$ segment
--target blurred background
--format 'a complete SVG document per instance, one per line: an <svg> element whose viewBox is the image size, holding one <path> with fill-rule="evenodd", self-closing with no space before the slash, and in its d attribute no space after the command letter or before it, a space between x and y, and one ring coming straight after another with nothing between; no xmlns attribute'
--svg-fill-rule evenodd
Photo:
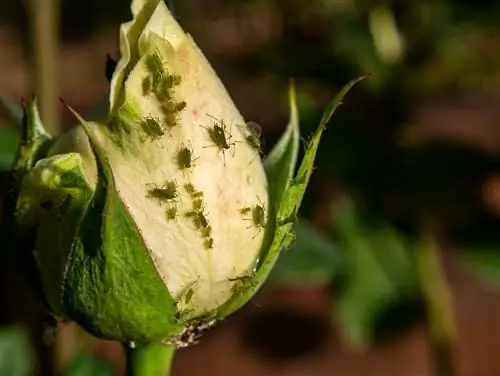
<svg viewBox="0 0 500 376"><path fill-rule="evenodd" d="M169 5L183 27L190 32L223 81L244 117L262 125L265 152L271 148L288 122L287 90L290 77L296 79L302 136L308 140L329 100L349 81L368 72L375 74L351 90L328 126L298 224L296 242L282 256L268 283L253 301L204 337L200 344L177 352L172 375L241 375L500 376L500 89L500 3L490 0L170 0ZM57 64L58 95L80 112L85 112L106 94L108 83L105 75L106 55L117 58L119 24L130 18L128 0L60 0L59 50L48 52ZM54 367L53 355L44 343L43 316L32 294L6 262L3 245L0 260L0 375L49 374ZM30 18L33 1L0 0L0 95L16 102L31 95L34 89L34 40ZM57 357L67 375L123 375L125 364L120 344L96 340L70 325L63 329ZM10 163L18 140L6 112L0 122L0 185L4 196ZM58 111L65 130L75 123L62 106ZM454 369L440 370L441 361L452 364Z"/></svg>

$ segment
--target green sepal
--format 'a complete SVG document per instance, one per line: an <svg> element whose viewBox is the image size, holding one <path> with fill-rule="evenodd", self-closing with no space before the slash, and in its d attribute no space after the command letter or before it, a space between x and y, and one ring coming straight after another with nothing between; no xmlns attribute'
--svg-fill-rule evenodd
<svg viewBox="0 0 500 376"><path fill-rule="evenodd" d="M268 181L269 191L269 199L271 203L280 204L282 196L293 176L297 161L299 149L300 136L299 121L296 99L296 94L293 82L292 81L289 91L289 103L290 109L289 122L283 134L270 153L265 158L263 162Z"/></svg>
<svg viewBox="0 0 500 376"><path fill-rule="evenodd" d="M31 101L24 107L23 126L23 132L19 149L14 167L15 178L19 180L28 171L32 168L37 161L44 157L53 141L52 137L46 130L41 120L37 105L37 101L34 96Z"/></svg>
<svg viewBox="0 0 500 376"><path fill-rule="evenodd" d="M34 243L32 253L37 265L44 290L44 295L51 312L61 315L65 313L61 305L61 290L63 277L68 261L73 242L83 214L90 200L92 191L85 178L83 164L80 154L74 153L68 153L42 159L26 174L22 181L16 208L16 220L21 231L27 232L34 228L36 232L36 239Z"/></svg>
<svg viewBox="0 0 500 376"><path fill-rule="evenodd" d="M4 204L3 231L6 242L7 252L10 261L41 301L46 303L36 263L32 253L37 231L36 227L29 229L19 229L16 214L20 186L26 173L31 170L37 161L44 158L53 141L52 137L45 129L39 115L36 98L34 97L23 107L22 130L21 138L12 169L12 173Z"/></svg>
<svg viewBox="0 0 500 376"><path fill-rule="evenodd" d="M297 173L293 179L279 179L280 182L269 188L275 190L274 197L280 197L275 216L269 218L268 230L274 226L273 231L269 232L272 236L272 241L265 256L260 260L254 273L250 278L241 281L240 285L232 299L220 307L217 314L220 318L231 314L251 299L267 279L281 252L290 246L294 239L293 228L295 224L298 211L311 176L317 151L322 134L327 124L347 93L353 86L366 77L365 76L349 82L329 104L321 119L320 123L306 149L305 154ZM292 127L298 127L298 116L293 115L296 110L294 89L292 85L290 94L291 104L290 122L285 133L295 135L288 137L288 142L294 145L289 148L283 143L278 145L281 150L288 150L299 147L299 141L294 136L298 136L298 131L288 130ZM275 172L274 165L289 166L293 169L294 157L299 150L281 153L282 158L275 158L268 160L265 166L269 181L279 181L268 175ZM273 150L271 154L278 153ZM264 241L264 246L268 245Z"/></svg>
<svg viewBox="0 0 500 376"><path fill-rule="evenodd" d="M129 212L117 193L113 176L104 151L94 135L92 127L100 126L96 124L89 124L80 118L83 127L88 135L97 160L99 175L97 187L78 234L64 286L64 306L69 317L77 322L85 329L97 337L125 342L136 342L141 343L166 340L182 331L184 327L178 320L176 307L170 293L158 274L141 235Z"/></svg>

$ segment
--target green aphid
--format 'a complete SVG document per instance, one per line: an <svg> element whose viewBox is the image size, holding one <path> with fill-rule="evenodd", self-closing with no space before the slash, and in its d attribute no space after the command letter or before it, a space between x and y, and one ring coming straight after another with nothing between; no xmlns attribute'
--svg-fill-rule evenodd
<svg viewBox="0 0 500 376"><path fill-rule="evenodd" d="M185 189L188 194L193 198L202 198L203 196L203 192L201 191L196 190L192 184L190 183L186 183L184 186Z"/></svg>
<svg viewBox="0 0 500 376"><path fill-rule="evenodd" d="M159 51L157 50L147 56L145 62L146 67L150 73L160 72L164 72L164 61L163 61Z"/></svg>
<svg viewBox="0 0 500 376"><path fill-rule="evenodd" d="M157 94L161 92L162 83L163 81L163 77L164 73L160 71L157 71L153 72L148 76L143 79L142 84L143 93L144 95L148 95L152 93Z"/></svg>
<svg viewBox="0 0 500 376"><path fill-rule="evenodd" d="M203 200L200 198L196 198L195 200L194 198L192 205L193 203L193 210L201 210L203 205Z"/></svg>
<svg viewBox="0 0 500 376"><path fill-rule="evenodd" d="M184 215L189 218L192 218L194 224L197 229L206 228L209 226L208 220L206 218L204 214L201 210L194 210L189 212L188 212Z"/></svg>
<svg viewBox="0 0 500 376"><path fill-rule="evenodd" d="M208 222L206 218L202 212L200 212L202 211L198 212L198 216L197 217L200 224L203 228L207 228L208 226Z"/></svg>
<svg viewBox="0 0 500 376"><path fill-rule="evenodd" d="M248 275L244 275L240 276L231 278L228 278L228 281L232 281L234 282L239 281L244 282L248 282L252 277Z"/></svg>
<svg viewBox="0 0 500 376"><path fill-rule="evenodd" d="M256 205L252 210L252 218L253 222L256 227L264 228L266 227L266 223L265 212L263 205Z"/></svg>
<svg viewBox="0 0 500 376"><path fill-rule="evenodd" d="M184 188L188 194L193 195L196 191L194 187L191 183L186 183L185 185L184 183Z"/></svg>
<svg viewBox="0 0 500 376"><path fill-rule="evenodd" d="M187 285L183 290L183 291L178 299L182 302L183 301L185 305L189 304L189 303L192 299L194 295L195 290L194 289L197 283L196 281Z"/></svg>
<svg viewBox="0 0 500 376"><path fill-rule="evenodd" d="M253 149L259 152L260 154L261 150L261 147L260 140L253 135L247 135L245 139L248 145Z"/></svg>
<svg viewBox="0 0 500 376"><path fill-rule="evenodd" d="M260 153L261 151L261 147L262 129L256 122L250 121L246 123L247 131L248 129L249 133L245 138L245 139L249 146L253 147L252 148Z"/></svg>
<svg viewBox="0 0 500 376"><path fill-rule="evenodd" d="M213 249L213 242L214 244L213 238L208 238L204 240L204 245L206 249Z"/></svg>
<svg viewBox="0 0 500 376"><path fill-rule="evenodd" d="M158 118L152 117L147 117L141 122L141 126L144 132L151 138L155 139L160 137L164 135L165 131L164 129L164 125L162 124Z"/></svg>
<svg viewBox="0 0 500 376"><path fill-rule="evenodd" d="M202 231L202 236L205 238L207 238L211 236L212 230L212 228L209 224L208 226L203 228Z"/></svg>
<svg viewBox="0 0 500 376"><path fill-rule="evenodd" d="M240 214L245 215L251 212L252 209L250 207L247 207L243 208L239 210Z"/></svg>
<svg viewBox="0 0 500 376"><path fill-rule="evenodd" d="M194 294L194 289L195 288L191 287L186 291L186 293L184 297L184 301L186 305L190 302Z"/></svg>
<svg viewBox="0 0 500 376"><path fill-rule="evenodd" d="M161 83L161 87L164 92L167 91L172 90L175 86L179 85L181 81L181 77L178 75L166 75L163 79Z"/></svg>
<svg viewBox="0 0 500 376"><path fill-rule="evenodd" d="M177 186L174 180L170 181L167 181L163 186L159 187L154 187L148 190L148 193L150 197L160 200L165 201L169 201L173 200L177 198Z"/></svg>
<svg viewBox="0 0 500 376"><path fill-rule="evenodd" d="M193 159L193 150L192 146L186 147L187 146L182 146L177 153L177 164L181 170L184 170L193 167L193 163L196 159Z"/></svg>
<svg viewBox="0 0 500 376"><path fill-rule="evenodd" d="M240 214L245 215L251 213L251 219L249 220L252 220L254 226L258 228L265 228L266 226L266 218L264 206L261 202L260 204L258 204L253 207L246 207L239 210Z"/></svg>
<svg viewBox="0 0 500 376"><path fill-rule="evenodd" d="M176 218L177 214L177 209L176 207L172 207L168 209L167 208L166 215L167 220L174 220Z"/></svg>
<svg viewBox="0 0 500 376"><path fill-rule="evenodd" d="M232 138L231 134L227 135L226 126L222 120L217 120L212 127L207 127L201 126L207 130L209 137L213 144L209 146L215 146L220 152L221 150L225 159L225 150L231 149L229 148L235 144L228 141Z"/></svg>

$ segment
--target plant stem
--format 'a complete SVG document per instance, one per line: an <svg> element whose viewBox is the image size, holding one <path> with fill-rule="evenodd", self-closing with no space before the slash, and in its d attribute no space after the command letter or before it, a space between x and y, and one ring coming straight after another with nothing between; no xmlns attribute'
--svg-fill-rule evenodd
<svg viewBox="0 0 500 376"><path fill-rule="evenodd" d="M126 352L126 364L127 376L169 376L170 374L173 357L175 350L175 346L171 345L170 346L154 343L155 344L139 345L133 349L125 343L124 345Z"/></svg>
<svg viewBox="0 0 500 376"><path fill-rule="evenodd" d="M456 373L453 356L455 333L455 326L451 296L442 266L438 248L434 240L430 237L426 237L420 244L416 253L416 263L418 278L426 306L428 326L435 373L438 376L454 376Z"/></svg>
<svg viewBox="0 0 500 376"><path fill-rule="evenodd" d="M31 0L30 5L32 24L32 35L34 47L34 63L33 72L36 82L36 92L40 107L40 113L43 123L48 131L53 135L57 135L61 133L58 113L58 98L59 94L58 69L59 19L59 0Z"/></svg>

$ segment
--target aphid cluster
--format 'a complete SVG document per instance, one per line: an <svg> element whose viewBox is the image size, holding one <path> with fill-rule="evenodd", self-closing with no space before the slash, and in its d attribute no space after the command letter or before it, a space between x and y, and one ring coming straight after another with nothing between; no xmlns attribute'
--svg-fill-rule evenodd
<svg viewBox="0 0 500 376"><path fill-rule="evenodd" d="M146 56L145 61L146 68L149 73L142 83L144 95L154 95L161 105L161 108L163 115L162 123L168 128L172 128L176 126L177 122L177 116L186 106L186 102L182 101L175 101L174 91L175 86L179 85L181 81L180 76L170 74L166 71L164 62L159 51L155 50L154 52Z"/></svg>
<svg viewBox="0 0 500 376"><path fill-rule="evenodd" d="M192 200L192 210L185 213L185 217L191 219L196 229L201 233L203 240L204 245L206 249L212 249L214 241L211 236L212 232L212 228L208 221L206 217L204 204L203 203L203 192L196 190L192 184L188 183L184 185L186 191L190 196Z"/></svg>

